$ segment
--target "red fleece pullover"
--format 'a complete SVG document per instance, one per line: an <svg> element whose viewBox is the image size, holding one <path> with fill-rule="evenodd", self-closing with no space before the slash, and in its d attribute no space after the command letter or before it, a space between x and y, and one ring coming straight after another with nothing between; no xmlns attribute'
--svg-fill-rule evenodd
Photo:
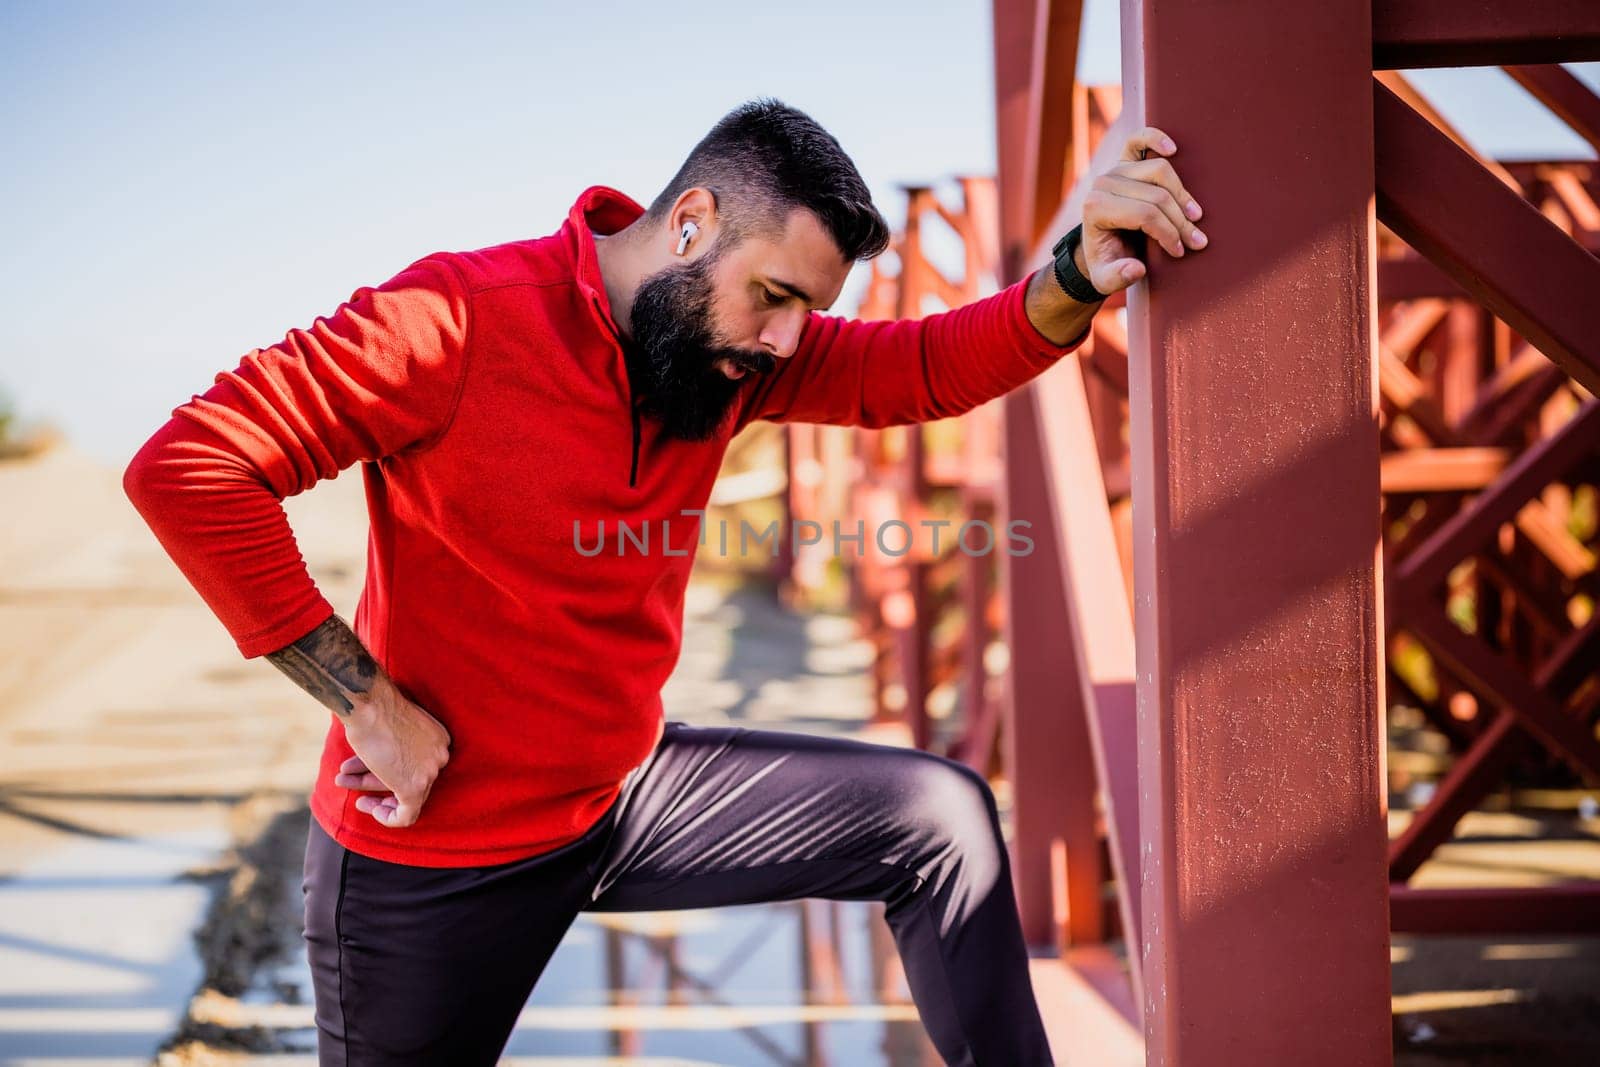
<svg viewBox="0 0 1600 1067"><path fill-rule="evenodd" d="M124 488L169 554L249 658L272 652L305 635L334 612L308 575L280 501L360 461L370 519L367 570L352 628L403 693L444 722L452 737L451 755L414 826L392 830L354 808L356 793L332 784L339 764L353 753L333 715L310 802L315 819L341 844L369 857L426 868L499 864L552 850L580 836L609 806L626 774L650 753L664 726L659 692L679 656L684 594L702 520L682 513L705 507L730 437L754 419L879 427L955 416L1030 380L1083 342L1053 345L1025 317L1022 282L974 304L916 321L857 321L812 312L794 355L766 377L751 377L713 440L694 443L665 437L656 418L634 413L629 378L597 262L593 234L615 234L644 210L617 190L595 185L582 193L557 233L471 252L430 254L378 287L360 289L332 314L216 375L211 389L181 405L131 460ZM648 550L616 537L620 522L649 534ZM602 520L606 550L591 554Z"/></svg>

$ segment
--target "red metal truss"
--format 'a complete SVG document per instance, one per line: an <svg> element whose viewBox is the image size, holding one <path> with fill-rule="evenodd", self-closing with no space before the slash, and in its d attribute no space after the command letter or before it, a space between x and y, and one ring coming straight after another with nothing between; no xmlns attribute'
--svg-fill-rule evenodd
<svg viewBox="0 0 1600 1067"><path fill-rule="evenodd" d="M1600 882L1547 887L1531 897L1527 890L1490 887L1461 889L1421 889L1398 885L1391 890L1391 906L1395 930L1416 933L1515 935L1534 935L1557 930L1593 930L1595 913L1600 910Z"/></svg>
<svg viewBox="0 0 1600 1067"><path fill-rule="evenodd" d="M1600 291L1600 167L1483 158L1400 76L1374 68L1476 62L1547 64L1600 53L1600 19L1592 5L1540 0L1512 9L1427 1L1291 6L1123 0L1125 114L1045 68L1077 41L1059 6L1007 0L995 4L1003 282L1022 276L1080 213L1085 177L1107 169L1133 124L1155 122L1179 140L1178 168L1228 241L1183 264L1156 252L1147 282L1128 291L1127 328L1103 312L1078 361L1006 401L1006 511L1040 511L1052 557L1007 561L1011 763L1015 779L1019 886L1030 936L1078 946L1099 934L1096 888L1116 879L1122 934L1138 942L1147 1063L1388 1063L1387 900L1397 929L1567 929L1595 914L1589 886L1460 894L1384 884L1413 872L1506 771L1532 758L1594 769L1600 625L1577 604L1600 599L1594 550L1572 525L1574 487L1600 481L1600 450L1589 436L1591 393L1600 382L1600 322L1586 293ZM1384 677L1459 750L1455 766L1392 847L1384 831ZM1586 138L1597 126L1595 96L1558 65L1510 72ZM1386 636L1432 653L1426 695L1383 662ZM1126 621L1106 584L1131 558L1136 668L1128 707ZM1462 594L1476 596L1476 632L1448 613ZM1131 826L1138 827L1139 893L1128 886ZM1380 598L1380 530L1394 582ZM1095 770L1098 805L1069 777Z"/></svg>
<svg viewBox="0 0 1600 1067"><path fill-rule="evenodd" d="M1026 516L1040 550L1028 556L1004 558L1013 669L1007 707L1018 849L1019 891L1025 926L1034 941L1053 941L1061 951L1106 940L1112 929L1104 922L1104 886L1115 874L1117 920L1124 931L1137 929L1137 804L1133 723L1131 600L1122 593L1123 555L1116 548L1098 444L1107 420L1093 420L1091 406L1108 392L1104 384L1069 373L1056 378L1055 402L1043 403L1034 390L1006 397L1005 519ZM1076 173L1107 168L1121 132L1104 132L1103 112L1081 86L1073 93L1080 137L1073 145ZM1105 335L1116 332L1116 320L1108 314L1097 319L1085 367L1104 365L1115 376L1119 362ZM1084 190L1074 186L1058 210L1078 210ZM1059 708L1057 715L1020 715L1023 708ZM1087 136L1099 136L1097 155L1090 164ZM1098 841L1108 837L1106 867ZM1126 382L1126 352L1120 358L1121 377ZM1051 929L1064 918L1066 929Z"/></svg>
<svg viewBox="0 0 1600 1067"><path fill-rule="evenodd" d="M1594 4L1536 0L1515 9L1422 0L1277 6L1264 0L1123 0L1124 91L1074 84L1082 2L998 0L994 7L998 179L964 179L962 206L909 187L907 226L895 239L896 274L876 262L861 317L910 317L975 298L982 278L1020 279L1080 215L1088 179L1115 164L1131 129L1151 121L1180 141L1176 165L1205 208L1214 246L1183 263L1156 251L1147 281L1107 303L1079 355L998 404L942 425L875 432L787 426L788 494L795 519L915 523L953 505L965 517L1030 521L1035 552L986 560L921 547L901 559L866 550L849 571L858 617L875 643L879 713L920 745L1003 775L1012 793L1013 864L1027 937L1060 957L1038 985L1053 1035L1114 1034L1122 1049L1142 1018L1148 1064L1389 1063L1387 930L1563 930L1594 925L1593 887L1445 892L1403 884L1511 771L1600 773L1599 538L1575 525L1575 495L1600 483L1600 304L1600 164L1484 158L1399 74L1374 68L1479 61L1533 64L1509 72L1591 143L1600 127L1600 101L1556 61L1589 57L1600 44ZM1384 713L1389 697L1416 709L1453 748L1455 761L1396 841L1386 835ZM922 230L940 219L966 249L964 279L946 278L923 252ZM1002 687L989 685L992 646L1002 632L1010 659ZM1389 645L1426 658L1427 678L1384 658ZM803 552L792 562L797 583L822 572ZM1105 1019L1063 1022L1092 1000ZM1127 961L1101 946L1122 937Z"/></svg>
<svg viewBox="0 0 1600 1067"><path fill-rule="evenodd" d="M1600 152L1600 100L1581 80L1558 64L1507 66L1507 73Z"/></svg>
<svg viewBox="0 0 1600 1067"><path fill-rule="evenodd" d="M1458 821L1498 785L1507 770L1528 750L1534 736L1519 724L1517 712L1504 709L1496 714L1490 726L1471 742L1440 783L1430 806L1430 818L1415 818L1390 846L1390 878L1397 883L1406 882L1438 847L1448 841ZM1600 640L1600 616L1593 617L1586 626L1570 635L1550 660L1543 664L1531 682L1540 693L1562 701L1577 685L1592 665L1596 642ZM1589 928L1600 925L1600 914L1589 915Z"/></svg>
<svg viewBox="0 0 1600 1067"><path fill-rule="evenodd" d="M1400 564L1390 578L1392 599L1399 601L1416 601L1425 598L1470 549L1490 539L1504 522L1511 521L1539 490L1575 464L1589 458L1600 443L1600 401L1590 401L1560 430L1521 455L1470 507L1462 510Z"/></svg>
<svg viewBox="0 0 1600 1067"><path fill-rule="evenodd" d="M1022 194L1033 220L1050 219L1059 207L1064 190L1063 178L1069 171L1075 129L1074 88L1083 0L1036 0L1028 102L1026 146L1029 154L1023 168L1025 186ZM1037 241L1039 233L1030 234L1029 245Z"/></svg>
<svg viewBox="0 0 1600 1067"><path fill-rule="evenodd" d="M1073 687L1056 687L1049 697L1065 704L1063 717L1088 724L1087 734L1073 739L1088 748L1089 773L1100 783L1113 874L1124 891L1118 894L1121 927L1135 942L1140 925L1137 739L1134 697L1134 627L1129 603L1123 592L1122 569L1095 443L1095 431L1081 369L1069 366L1064 373L1051 374L1021 396L1006 417L1035 431L1032 437L1008 438L1008 467L1040 473L1043 478L1014 482L1007 517L1026 515L1038 525L1037 573L1030 557L1009 561L1009 580L1030 589L1049 589L1048 601L1060 611L1048 633L1068 632L1072 663L1058 668ZM1096 854L1067 852L1068 891L1073 913L1099 899L1102 878L1092 864L1090 878L1079 875L1076 867ZM1029 743L1033 716L1017 716L1012 734L1020 745ZM1026 806L1036 793L1018 792L1020 818L1031 819ZM1140 961L1131 960L1136 987ZM1041 480L1044 496L1034 496Z"/></svg>
<svg viewBox="0 0 1600 1067"><path fill-rule="evenodd" d="M1008 674L1005 758L1013 786L1014 872L1024 930L1028 942L1058 948L1104 942L1109 938L1102 893L1108 874L1102 866L1096 804L1099 782L1085 697L1086 679L1078 655L1063 654L1063 636L1076 638L1064 557L1050 549L1058 543L1060 515L1044 478L1008 479L1001 510L1006 517L1028 515L1035 552L1003 560L1005 589L1030 588L1034 595L1009 598L1005 632L1012 660ZM1005 415L1007 470L1023 465L1036 472L1042 430L1035 405ZM1018 708L1052 707L1056 714L1016 714Z"/></svg>
<svg viewBox="0 0 1600 1067"><path fill-rule="evenodd" d="M1516 0L1512 3L1483 0L1372 0L1373 69L1391 69L1557 63L1600 59L1600 15L1592 0Z"/></svg>
<svg viewBox="0 0 1600 1067"><path fill-rule="evenodd" d="M1600 291L1600 262L1526 201L1515 195L1386 87L1373 84L1378 212L1384 223L1449 274L1470 294L1592 392L1600 392L1600 304L1591 295Z"/></svg>

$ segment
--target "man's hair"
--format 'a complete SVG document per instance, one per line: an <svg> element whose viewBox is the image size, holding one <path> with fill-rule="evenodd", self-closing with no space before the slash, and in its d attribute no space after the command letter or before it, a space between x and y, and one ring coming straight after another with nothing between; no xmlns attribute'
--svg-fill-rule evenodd
<svg viewBox="0 0 1600 1067"><path fill-rule="evenodd" d="M890 243L890 228L873 204L865 182L836 139L809 116L772 98L762 98L739 106L722 118L690 153L674 177L652 203L646 215L656 222L664 220L684 190L702 186L713 193L727 244L719 237L718 246L729 247L753 232L780 233L790 212L797 207L811 211L820 221L848 262L871 258L883 252Z"/></svg>

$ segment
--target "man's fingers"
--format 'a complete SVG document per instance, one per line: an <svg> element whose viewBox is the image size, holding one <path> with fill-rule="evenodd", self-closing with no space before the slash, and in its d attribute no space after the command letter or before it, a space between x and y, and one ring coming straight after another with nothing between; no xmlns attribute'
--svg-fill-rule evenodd
<svg viewBox="0 0 1600 1067"><path fill-rule="evenodd" d="M420 814L420 804L412 804L401 801L397 804L392 815L388 819L387 825L394 827L402 827L409 826L415 823Z"/></svg>
<svg viewBox="0 0 1600 1067"><path fill-rule="evenodd" d="M1117 164L1108 174L1134 179L1158 186L1167 192L1180 207L1185 218L1191 221L1199 221L1203 212L1197 202L1184 186L1170 162L1162 157L1140 162L1126 162Z"/></svg>
<svg viewBox="0 0 1600 1067"><path fill-rule="evenodd" d="M1161 156L1172 155L1176 150L1176 144L1164 131L1152 126L1148 126L1134 132L1127 141L1122 156L1122 161L1137 161L1146 158L1145 150Z"/></svg>
<svg viewBox="0 0 1600 1067"><path fill-rule="evenodd" d="M357 807L366 811L377 821L388 827L401 828L413 825L420 814L420 805L403 802L391 795L381 798L361 797L357 799ZM371 801L364 807L362 801Z"/></svg>
<svg viewBox="0 0 1600 1067"><path fill-rule="evenodd" d="M362 773L339 773L334 780L334 784L339 787L355 790L374 791L386 791L389 787L374 773L369 771Z"/></svg>
<svg viewBox="0 0 1600 1067"><path fill-rule="evenodd" d="M380 791L387 791L390 787L380 779L378 775L370 771L359 755L353 755L342 762L334 780L336 786L355 790Z"/></svg>
<svg viewBox="0 0 1600 1067"><path fill-rule="evenodd" d="M402 797L392 793L381 797L365 794L357 797L355 803L357 809L370 815L385 826L399 828L413 825L418 819L427 796L427 790L418 795Z"/></svg>
<svg viewBox="0 0 1600 1067"><path fill-rule="evenodd" d="M1084 203L1085 218L1100 228L1143 232L1158 242L1170 254L1176 257L1183 255L1183 244L1177 227L1162 209L1149 201L1121 195L1097 189Z"/></svg>
<svg viewBox="0 0 1600 1067"><path fill-rule="evenodd" d="M1198 249L1207 243L1204 235L1185 215L1168 190L1162 186L1140 181L1117 174L1108 174L1099 179L1100 188L1111 194L1138 200L1151 204L1161 210L1183 241L1175 248L1167 241L1162 242L1169 253L1176 256L1182 254L1184 245Z"/></svg>
<svg viewBox="0 0 1600 1067"><path fill-rule="evenodd" d="M386 819L380 811L392 814L398 803L393 794L381 797L369 795L363 795L356 798L355 806L359 811L371 815L378 821L387 824Z"/></svg>
<svg viewBox="0 0 1600 1067"><path fill-rule="evenodd" d="M388 827L395 828L407 827L415 823L420 813L420 805L402 803L393 795L378 797L364 795L357 798L356 803L357 809L370 815L378 822Z"/></svg>

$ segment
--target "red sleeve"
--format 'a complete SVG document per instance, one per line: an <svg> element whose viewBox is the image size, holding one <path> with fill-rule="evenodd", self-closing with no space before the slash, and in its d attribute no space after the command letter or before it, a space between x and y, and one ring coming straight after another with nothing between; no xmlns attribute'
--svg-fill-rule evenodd
<svg viewBox="0 0 1600 1067"><path fill-rule="evenodd" d="M1024 311L1026 279L982 300L917 320L865 321L812 313L805 324L796 353L763 378L744 397L737 428L757 419L837 424L874 428L928 421L962 414L1029 381L1086 341L1090 329L1063 346L1042 336Z"/></svg>
<svg viewBox="0 0 1600 1067"><path fill-rule="evenodd" d="M124 490L170 556L229 632L246 658L273 652L312 630L334 612L310 578L280 502L353 464L433 442L448 428L464 380L468 329L468 291L453 265L430 256L379 286L360 289L343 305L305 330L292 330L280 344L246 354L235 370L217 373L211 389L174 409L171 418L135 454L123 475Z"/></svg>

